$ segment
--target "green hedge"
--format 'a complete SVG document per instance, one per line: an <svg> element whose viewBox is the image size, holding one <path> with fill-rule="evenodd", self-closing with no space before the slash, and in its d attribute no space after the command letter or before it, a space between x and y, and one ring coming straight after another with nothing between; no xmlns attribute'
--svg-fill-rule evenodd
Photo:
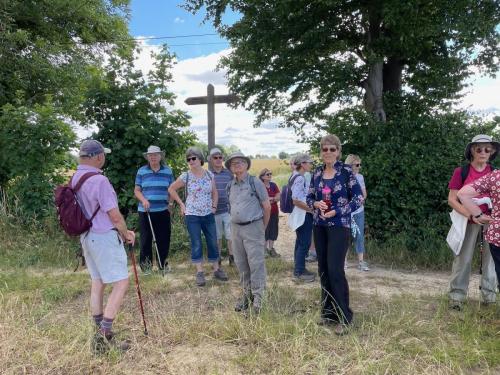
<svg viewBox="0 0 500 375"><path fill-rule="evenodd" d="M454 169L465 162L463 152L466 145L475 134L484 133L493 135L494 128L498 120L487 122L464 112L455 111L443 112L427 110L412 97L386 98L386 107L390 117L386 123L375 122L362 108L342 110L331 117L323 130L338 135L343 143L342 160L351 152L360 155L362 162L362 172L366 181L368 196L366 203L366 219L369 238L387 246L397 244L403 257L409 256L421 258L416 264L429 266L435 263L447 263L451 259L450 252L446 247L445 239L450 223L448 214L450 209L447 203L448 190L447 186ZM312 143L317 147L317 141Z"/></svg>

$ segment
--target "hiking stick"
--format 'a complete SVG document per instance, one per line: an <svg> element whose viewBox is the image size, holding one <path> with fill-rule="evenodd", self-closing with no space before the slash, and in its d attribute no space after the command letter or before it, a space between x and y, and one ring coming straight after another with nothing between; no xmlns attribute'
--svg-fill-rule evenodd
<svg viewBox="0 0 500 375"><path fill-rule="evenodd" d="M157 257L157 262L159 270L164 270L164 264L161 264L161 259L159 254L159 250L157 245L156 238L152 223L150 216L149 211L146 211L147 216L149 221L150 227L152 234L153 240L153 244L155 248Z"/></svg>
<svg viewBox="0 0 500 375"><path fill-rule="evenodd" d="M480 264L479 273L481 276L483 272L482 267L483 256L484 238L483 225L481 225L480 232ZM479 288L481 289L481 285Z"/></svg>
<svg viewBox="0 0 500 375"><path fill-rule="evenodd" d="M148 336L148 332L144 313L144 309L143 304L140 287L139 282L136 265L135 256L133 249L133 245L129 243L129 252L132 262L135 279L136 290L137 292L142 319L144 327L144 333L147 337Z"/></svg>

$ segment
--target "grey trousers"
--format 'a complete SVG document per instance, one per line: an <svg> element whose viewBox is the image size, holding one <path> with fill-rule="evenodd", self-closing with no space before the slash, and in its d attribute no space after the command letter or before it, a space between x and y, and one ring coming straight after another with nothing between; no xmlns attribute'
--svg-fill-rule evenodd
<svg viewBox="0 0 500 375"><path fill-rule="evenodd" d="M231 232L234 260L239 272L241 285L246 296L253 295L254 306L260 306L266 285L265 251L265 230L262 219L250 224L243 226L232 223L231 228Z"/></svg>
<svg viewBox="0 0 500 375"><path fill-rule="evenodd" d="M450 283L449 297L451 300L463 302L466 298L467 294L471 270L471 264L476 244L480 239L478 238L481 228L479 224L468 223L463 244L459 255L455 257L452 268L452 275ZM495 302L497 283L495 270L488 243L484 241L482 261L482 274L480 282L482 298L483 301L488 303Z"/></svg>

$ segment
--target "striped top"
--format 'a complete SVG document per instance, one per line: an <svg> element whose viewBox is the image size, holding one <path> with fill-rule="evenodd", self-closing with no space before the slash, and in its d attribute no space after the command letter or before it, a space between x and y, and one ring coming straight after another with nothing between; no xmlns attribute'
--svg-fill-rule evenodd
<svg viewBox="0 0 500 375"><path fill-rule="evenodd" d="M228 206L229 201L227 195L227 191L226 189L228 184L233 178L232 172L224 168L218 173L212 169L211 171L214 175L215 182L218 194L218 200L217 209L215 214L217 215L229 212L229 204Z"/></svg>
<svg viewBox="0 0 500 375"><path fill-rule="evenodd" d="M163 211L168 209L168 205L169 195L167 189L174 181L174 177L171 169L167 166L161 165L159 170L155 173L148 164L139 169L136 176L135 185L140 187L143 195L150 203L150 212L156 212ZM138 211L145 212L143 205L139 201Z"/></svg>

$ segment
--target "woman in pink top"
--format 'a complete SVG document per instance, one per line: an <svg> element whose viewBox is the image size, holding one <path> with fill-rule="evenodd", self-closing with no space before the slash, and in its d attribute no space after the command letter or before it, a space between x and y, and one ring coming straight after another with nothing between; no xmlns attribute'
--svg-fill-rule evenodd
<svg viewBox="0 0 500 375"><path fill-rule="evenodd" d="M465 166L456 168L448 185L449 189L448 204L456 211L464 216L468 217L480 210L487 218L488 210L488 205L473 206L473 212L458 195L459 190L491 172L493 167L488 163L495 158L500 147L499 142L494 142L490 136L477 134L465 148L465 158L470 162ZM462 247L459 253L455 258L453 263L449 294L450 308L460 310L463 303L466 299L470 275L472 258L478 237L483 229L482 223L472 217L468 222ZM484 303L495 303L496 293L497 284L494 267L488 244L486 244L482 257L481 294ZM489 196L488 192L484 190L480 196Z"/></svg>

